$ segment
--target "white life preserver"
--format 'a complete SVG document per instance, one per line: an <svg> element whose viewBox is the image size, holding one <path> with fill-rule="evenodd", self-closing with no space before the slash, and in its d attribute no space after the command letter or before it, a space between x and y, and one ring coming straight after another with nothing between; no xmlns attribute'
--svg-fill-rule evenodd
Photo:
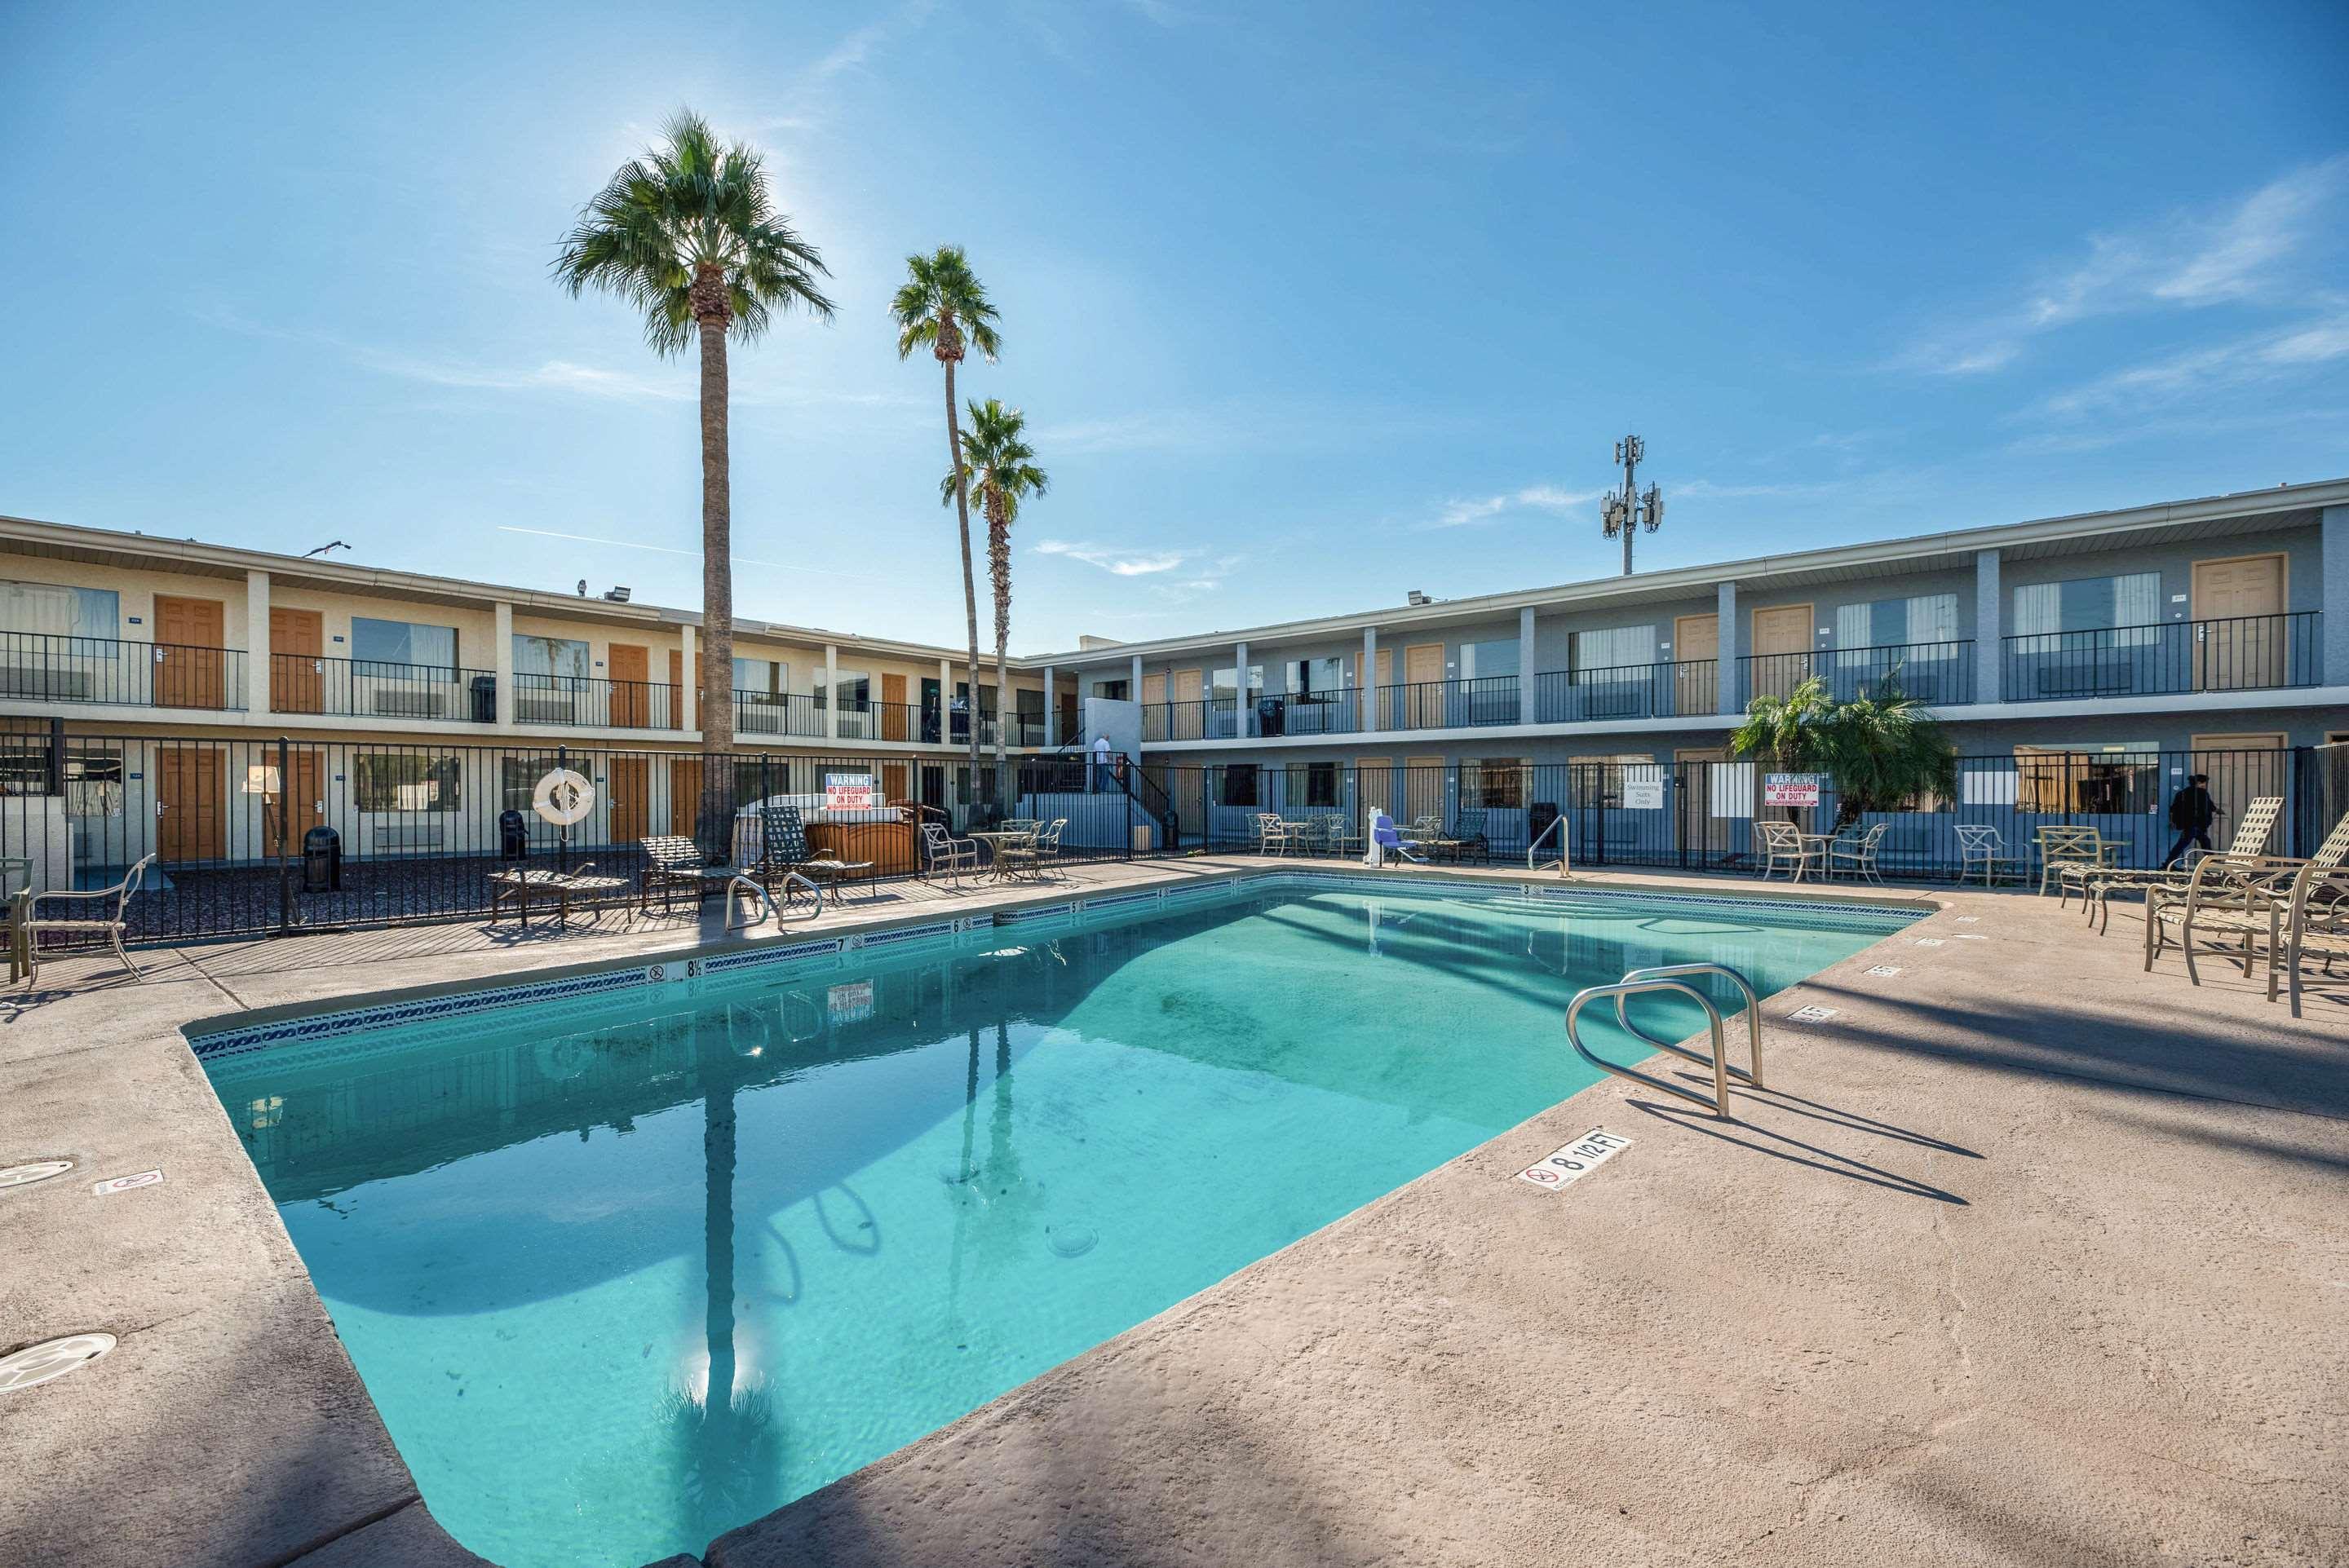
<svg viewBox="0 0 2349 1568"><path fill-rule="evenodd" d="M543 820L565 828L585 820L593 810L595 796L594 785L579 772L565 768L551 770L538 780L533 795L533 809Z"/></svg>

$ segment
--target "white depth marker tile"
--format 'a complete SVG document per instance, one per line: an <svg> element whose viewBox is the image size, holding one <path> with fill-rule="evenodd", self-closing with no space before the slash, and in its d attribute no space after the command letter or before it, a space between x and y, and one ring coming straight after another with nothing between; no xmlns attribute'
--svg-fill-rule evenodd
<svg viewBox="0 0 2349 1568"><path fill-rule="evenodd" d="M1630 1147L1631 1140L1597 1128L1516 1175L1516 1179L1548 1191L1556 1191L1579 1179L1622 1150Z"/></svg>
<svg viewBox="0 0 2349 1568"><path fill-rule="evenodd" d="M100 1181L94 1184L93 1192L97 1195L111 1195L160 1183L165 1180L163 1171L158 1169Z"/></svg>

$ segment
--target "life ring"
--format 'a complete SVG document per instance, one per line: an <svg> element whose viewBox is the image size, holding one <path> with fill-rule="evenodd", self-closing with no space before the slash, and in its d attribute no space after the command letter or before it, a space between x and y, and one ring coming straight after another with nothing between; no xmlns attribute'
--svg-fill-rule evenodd
<svg viewBox="0 0 2349 1568"><path fill-rule="evenodd" d="M580 822L594 810L595 789L588 779L572 769L555 769L538 779L533 797L533 809L541 819L563 828Z"/></svg>

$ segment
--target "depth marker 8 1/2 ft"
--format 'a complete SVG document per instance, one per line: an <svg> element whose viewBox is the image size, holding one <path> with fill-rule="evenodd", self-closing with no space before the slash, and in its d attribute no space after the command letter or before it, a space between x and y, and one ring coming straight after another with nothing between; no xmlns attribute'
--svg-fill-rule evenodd
<svg viewBox="0 0 2349 1568"><path fill-rule="evenodd" d="M1578 1180L1623 1149L1630 1147L1631 1140L1594 1128L1588 1133L1516 1174L1516 1179L1552 1191Z"/></svg>

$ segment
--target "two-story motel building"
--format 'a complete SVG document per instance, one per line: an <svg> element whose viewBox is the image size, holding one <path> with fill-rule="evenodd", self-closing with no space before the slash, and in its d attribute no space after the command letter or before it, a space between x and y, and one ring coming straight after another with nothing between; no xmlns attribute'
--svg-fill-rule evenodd
<svg viewBox="0 0 2349 1568"><path fill-rule="evenodd" d="M1816 676L1844 696L1892 680L1931 704L1965 755L2106 757L2121 770L2159 753L2278 750L2349 738L2349 479L1464 598L1427 598L1373 611L1021 658L1002 705L985 669L974 706L955 649L740 619L732 691L738 757L869 759L889 797L958 806L973 798L957 763L974 708L987 743L1005 707L1021 750L1081 744L1088 714L1164 787L1185 822L1206 820L1202 792L1240 810L1257 805L1256 769L1304 775L1310 805L1354 805L1315 778L1442 770L1452 780L1566 761L1621 765L1717 762L1747 700ZM357 821L338 824L357 852L430 850L457 797L471 810L512 805L547 759L576 747L608 758L596 842L687 830L702 768L695 612L16 519L0 519L0 721L63 724L88 751L59 809L129 815L168 862L233 859L280 834L241 831L236 769L181 738L285 738L292 796L325 799L305 769L353 769Z"/></svg>

